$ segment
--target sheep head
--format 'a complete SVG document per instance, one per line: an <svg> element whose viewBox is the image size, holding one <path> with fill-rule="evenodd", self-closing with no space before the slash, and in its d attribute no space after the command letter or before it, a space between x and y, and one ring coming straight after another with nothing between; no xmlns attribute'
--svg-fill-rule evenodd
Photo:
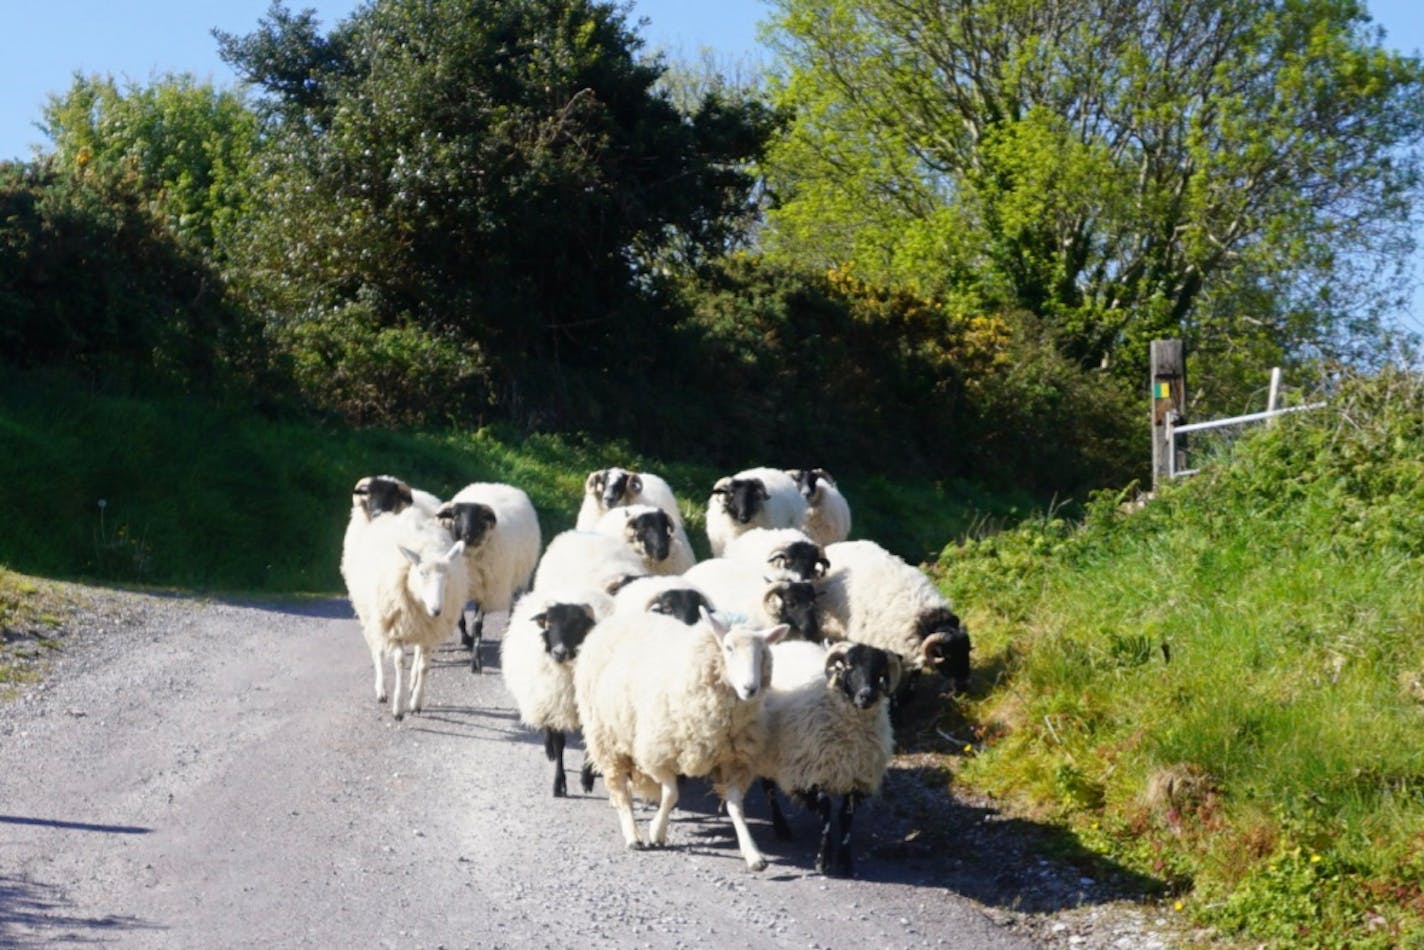
<svg viewBox="0 0 1424 950"><path fill-rule="evenodd" d="M859 710L871 709L880 699L891 697L899 687L903 672L903 664L898 654L865 644L840 641L828 650L824 668L828 688L839 693Z"/></svg>
<svg viewBox="0 0 1424 950"><path fill-rule="evenodd" d="M767 579L768 586L763 598L763 605L768 616L788 625L805 639L812 642L820 642L822 638L816 608L817 592L809 582Z"/></svg>
<svg viewBox="0 0 1424 950"><path fill-rule="evenodd" d="M826 470L817 468L818 469L809 469L787 470L787 474L795 481L801 494L810 504L814 504L820 491L819 483L823 481L835 485L834 480Z"/></svg>
<svg viewBox="0 0 1424 950"><path fill-rule="evenodd" d="M589 605L578 603L553 603L531 618L541 631L545 651L555 663L561 663L573 660L585 638L596 622L593 611Z"/></svg>
<svg viewBox="0 0 1424 950"><path fill-rule="evenodd" d="M393 476L381 475L364 477L357 482L353 489L353 507L360 507L369 521L386 512L398 513L413 504L413 496L409 485L402 480Z"/></svg>
<svg viewBox="0 0 1424 950"><path fill-rule="evenodd" d="M722 504L729 515L740 524L748 524L755 518L762 508L763 504L770 496L762 481L756 478L739 479L724 477L716 482L713 489L713 496L720 495Z"/></svg>
<svg viewBox="0 0 1424 950"><path fill-rule="evenodd" d="M824 577L830 565L823 548L810 541L792 541L773 550L766 561L774 569L788 573L798 580L810 580Z"/></svg>
<svg viewBox="0 0 1424 950"><path fill-rule="evenodd" d="M648 612L661 614L672 617L689 626L695 624L698 620L702 609L711 609L711 604L703 594L693 587L664 589L651 598L645 608Z"/></svg>
<svg viewBox="0 0 1424 950"><path fill-rule="evenodd" d="M466 502L451 502L442 506L437 513L437 517L447 528L455 539L465 542L467 550L472 552L485 542L492 533L498 522L495 512L488 506L480 503Z"/></svg>
<svg viewBox="0 0 1424 950"><path fill-rule="evenodd" d="M790 629L785 623L761 631L739 626L732 627L703 607L701 613L702 619L720 644L723 663L723 680L734 692L739 700L746 701L756 699L770 682L772 669L771 645L781 640Z"/></svg>
<svg viewBox="0 0 1424 950"><path fill-rule="evenodd" d="M646 559L656 562L665 560L670 552L674 529L670 516L662 510L652 506L635 506L624 509L627 513L624 528L626 543Z"/></svg>
<svg viewBox="0 0 1424 950"><path fill-rule="evenodd" d="M447 552L438 556L423 556L421 552L402 545L398 549L409 563L406 579L406 587L411 596L420 603L430 617L435 618L440 616L444 606L445 594L451 567L463 554L465 546L463 541L456 541Z"/></svg>
<svg viewBox="0 0 1424 950"><path fill-rule="evenodd" d="M924 631L920 644L920 663L924 668L931 669L947 678L956 692L967 689L970 672L970 654L972 647L968 632L962 626L958 617L947 609L936 613L935 618L929 621L929 626L921 625Z"/></svg>

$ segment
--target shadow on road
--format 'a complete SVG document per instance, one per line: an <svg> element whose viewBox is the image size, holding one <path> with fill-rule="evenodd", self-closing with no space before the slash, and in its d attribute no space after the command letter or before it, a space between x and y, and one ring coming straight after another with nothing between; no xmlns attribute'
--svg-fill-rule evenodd
<svg viewBox="0 0 1424 950"><path fill-rule="evenodd" d="M150 828L134 826L106 825L49 819L4 815L0 815L0 824L26 825L67 830L91 831L118 834L147 834L153 832Z"/></svg>
<svg viewBox="0 0 1424 950"><path fill-rule="evenodd" d="M118 915L106 915L94 917L79 916L68 912L72 905L57 887L23 878L0 875L0 946L23 948L51 947L59 943L109 945L121 941L123 933L135 931L160 931L167 928L133 917Z"/></svg>

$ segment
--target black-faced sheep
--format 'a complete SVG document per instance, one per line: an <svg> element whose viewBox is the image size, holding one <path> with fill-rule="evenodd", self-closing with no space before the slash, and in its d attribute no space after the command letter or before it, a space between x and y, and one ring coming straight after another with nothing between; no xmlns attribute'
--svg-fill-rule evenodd
<svg viewBox="0 0 1424 950"><path fill-rule="evenodd" d="M697 586L720 612L742 616L754 625L788 624L795 636L818 643L822 639L816 590L810 582L767 576L767 571L752 562L723 557L701 561L682 576L684 580Z"/></svg>
<svg viewBox="0 0 1424 950"><path fill-rule="evenodd" d="M646 572L671 576L681 574L695 563L695 558L684 530L672 521L665 511L655 506L639 504L614 508L603 515L595 525L595 531L621 540L642 558Z"/></svg>
<svg viewBox="0 0 1424 950"><path fill-rule="evenodd" d="M567 732L580 728L572 678L576 659L585 638L595 624L613 612L613 600L601 591L587 588L578 591L554 592L534 591L522 598L513 611L500 645L501 671L507 688L514 698L523 724L544 731L546 755L554 764L553 796L562 798L568 794L563 761Z"/></svg>
<svg viewBox="0 0 1424 950"><path fill-rule="evenodd" d="M726 545L735 537L755 527L778 528L800 526L805 520L807 504L795 482L784 470L761 467L748 469L720 479L715 484L707 504L706 529L713 556L722 556Z"/></svg>
<svg viewBox="0 0 1424 950"><path fill-rule="evenodd" d="M583 499L574 527L579 530L591 530L605 513L616 507L640 504L652 505L665 511L678 527L683 527L683 520L676 498L667 482L657 475L646 472L637 472L614 467L590 472L586 478Z"/></svg>
<svg viewBox="0 0 1424 950"><path fill-rule="evenodd" d="M823 578L830 565L825 549L799 528L755 528L741 534L726 545L722 556L728 559L743 561L754 564L768 576L789 578L794 580L813 581Z"/></svg>
<svg viewBox="0 0 1424 950"><path fill-rule="evenodd" d="M832 477L825 469L789 469L787 474L795 480L808 505L807 514L801 527L812 540L823 546L847 540L851 527L851 513L848 503Z"/></svg>
<svg viewBox="0 0 1424 950"><path fill-rule="evenodd" d="M901 654L911 675L927 669L947 677L957 690L966 688L970 671L970 640L948 600L924 573L872 541L861 540L831 544L826 550L831 566L821 586L822 627L827 639L845 639L874 645Z"/></svg>
<svg viewBox="0 0 1424 950"><path fill-rule="evenodd" d="M476 605L477 613L472 630L467 626L463 610L459 618L462 645L472 650L471 670L482 670L481 652L484 614L510 609L516 592L527 588L540 555L542 540L537 514L527 494L521 489L503 483L473 483L461 489L451 500L440 507L437 516L458 540L464 541L469 595Z"/></svg>
<svg viewBox="0 0 1424 950"><path fill-rule="evenodd" d="M729 626L704 611L703 622L691 627L655 614L616 612L588 634L575 673L575 691L588 757L604 778L628 848L645 846L633 817L632 796L659 800L658 811L648 826L647 845L665 845L671 812L678 799L678 775L709 776L726 803L744 860L753 871L767 866L746 825L742 801L765 740L762 698L771 674L770 646L786 634L785 626L762 630Z"/></svg>
<svg viewBox="0 0 1424 950"><path fill-rule="evenodd" d="M615 609L619 611L648 612L670 616L688 625L698 623L702 609L715 610L716 606L709 597L683 576L669 575L651 575L633 579L614 594Z"/></svg>
<svg viewBox="0 0 1424 950"><path fill-rule="evenodd" d="M777 786L819 815L821 827L815 870L847 877L853 873L851 825L855 810L863 799L878 792L894 748L887 700L896 691L901 675L901 662L896 654L864 644L838 643L827 648L799 642L786 642L775 646L772 686L765 701L769 735L758 767L771 809L774 828L782 838L790 838L790 830L774 794ZM842 796L838 835L832 835L832 796Z"/></svg>

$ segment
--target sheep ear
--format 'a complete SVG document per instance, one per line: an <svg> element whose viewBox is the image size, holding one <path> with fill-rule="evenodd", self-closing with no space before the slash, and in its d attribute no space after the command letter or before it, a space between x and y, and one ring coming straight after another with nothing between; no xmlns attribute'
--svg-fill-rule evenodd
<svg viewBox="0 0 1424 950"><path fill-rule="evenodd" d="M827 676L833 678L845 670L845 657L850 645L843 641L830 646L827 651L825 663L825 671Z"/></svg>
<svg viewBox="0 0 1424 950"><path fill-rule="evenodd" d="M421 556L415 551L402 545L398 545L398 549L411 565L419 567L421 563Z"/></svg>
<svg viewBox="0 0 1424 950"><path fill-rule="evenodd" d="M593 470L587 476L585 482L585 493L601 491L604 483L605 476L603 470Z"/></svg>
<svg viewBox="0 0 1424 950"><path fill-rule="evenodd" d="M441 520L453 520L455 513L455 508L454 504L450 502L445 502L437 511L435 517Z"/></svg>
<svg viewBox="0 0 1424 950"><path fill-rule="evenodd" d="M897 691L900 683L903 677L904 667L901 656L897 653L893 651L886 651L888 656L889 676L889 692L893 694Z"/></svg>
<svg viewBox="0 0 1424 950"><path fill-rule="evenodd" d="M827 557L822 556L817 559L815 575L818 577L824 577L830 568L830 563Z"/></svg>
<svg viewBox="0 0 1424 950"><path fill-rule="evenodd" d="M699 606L699 612L703 622L707 624L719 641L723 640L731 628L704 606Z"/></svg>
<svg viewBox="0 0 1424 950"><path fill-rule="evenodd" d="M547 629L548 621L547 611L536 614L529 619L534 623L541 629Z"/></svg>
<svg viewBox="0 0 1424 950"><path fill-rule="evenodd" d="M776 551L767 558L767 563L777 568L785 568L787 564L787 557L785 551Z"/></svg>
<svg viewBox="0 0 1424 950"><path fill-rule="evenodd" d="M723 476L715 482L712 490L712 494L725 494L731 486L731 478Z"/></svg>
<svg viewBox="0 0 1424 950"><path fill-rule="evenodd" d="M769 500L770 496L769 493L764 484L759 481L757 483L757 494L760 499L765 500Z"/></svg>
<svg viewBox="0 0 1424 950"><path fill-rule="evenodd" d="M780 624L764 632L763 636L767 644L774 644L782 640L789 632L791 628L788 624Z"/></svg>
<svg viewBox="0 0 1424 950"><path fill-rule="evenodd" d="M462 556L465 550L465 543L462 539L455 542L446 554L445 559L447 563L452 563Z"/></svg>
<svg viewBox="0 0 1424 950"><path fill-rule="evenodd" d="M362 478L358 481L353 489L353 494L365 496L370 494L370 484L373 477L368 476Z"/></svg>
<svg viewBox="0 0 1424 950"><path fill-rule="evenodd" d="M627 491L631 495L636 495L641 493L643 488L643 483L640 474L632 473L629 478Z"/></svg>

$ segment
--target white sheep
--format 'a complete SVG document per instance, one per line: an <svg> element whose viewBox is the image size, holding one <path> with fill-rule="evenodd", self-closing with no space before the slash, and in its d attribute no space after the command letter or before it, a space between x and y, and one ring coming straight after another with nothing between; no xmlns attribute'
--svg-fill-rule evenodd
<svg viewBox="0 0 1424 950"><path fill-rule="evenodd" d="M821 634L816 590L810 582L767 576L767 571L752 562L723 557L704 560L687 571L682 578L684 582L694 585L710 600L713 607L720 612L744 617L753 625L786 623L795 634L804 639L819 642Z"/></svg>
<svg viewBox="0 0 1424 950"><path fill-rule="evenodd" d="M534 573L532 590L557 590L592 586L610 592L615 590L630 579L647 575L647 569L641 557L620 539L596 532L575 530L560 533L553 538L541 557Z"/></svg>
<svg viewBox="0 0 1424 950"><path fill-rule="evenodd" d="M626 612L650 612L671 616L689 626L699 621L701 609L715 610L716 606L706 594L681 575L650 575L632 579L614 593L615 610Z"/></svg>
<svg viewBox="0 0 1424 950"><path fill-rule="evenodd" d="M469 595L476 605L477 614L471 631L467 626L462 608L459 623L462 645L471 650L471 670L482 670L481 652L484 614L510 609L516 592L527 588L540 555L542 540L537 514L527 494L519 488L501 483L476 482L465 486L449 501L439 507L438 516L456 539L464 541Z"/></svg>
<svg viewBox="0 0 1424 950"><path fill-rule="evenodd" d="M846 540L849 536L851 525L851 512L847 501L832 477L825 469L788 469L787 474L795 480L801 493L808 503L808 510L802 528L812 540L823 546Z"/></svg>
<svg viewBox="0 0 1424 950"><path fill-rule="evenodd" d="M404 717L403 686L405 647L414 651L408 708L415 713L422 710L426 677L433 648L451 635L456 617L466 601L468 582L461 563L465 543L454 539L438 522L423 517L379 516L362 531L353 550L343 560L343 574L375 667L375 689L378 702L387 701L383 658L389 656L396 668L392 713L398 720Z"/></svg>
<svg viewBox="0 0 1424 950"><path fill-rule="evenodd" d="M754 528L741 534L727 543L722 556L729 559L743 561L754 564L769 576L812 581L824 576L829 567L829 562L824 548L799 528Z"/></svg>
<svg viewBox="0 0 1424 950"><path fill-rule="evenodd" d="M659 800L658 810L648 826L647 845L664 846L671 812L678 799L678 775L709 776L724 799L746 864L754 871L767 866L744 821L743 798L766 735L762 699L771 674L770 646L786 634L784 625L765 630L729 626L704 610L702 622L692 627L656 614L616 612L593 630L586 639L575 672L575 692L588 757L604 778L628 848L645 846L633 817L632 796Z"/></svg>
<svg viewBox="0 0 1424 950"><path fill-rule="evenodd" d="M863 799L878 792L894 748L888 700L897 690L902 670L898 655L869 645L843 642L824 647L803 642L784 642L773 647L774 664L771 688L765 700L769 736L757 767L771 808L773 825L779 837L789 838L791 833L775 796L776 786L818 813L822 825L815 870L848 877L853 873L851 824L855 809ZM832 796L842 796L838 835L832 836Z"/></svg>
<svg viewBox="0 0 1424 950"><path fill-rule="evenodd" d="M695 563L696 559L684 529L673 522L666 512L655 506L638 504L613 508L600 517L595 526L595 531L620 540L641 557L646 572L667 575L681 574Z"/></svg>
<svg viewBox="0 0 1424 950"><path fill-rule="evenodd" d="M801 526L806 517L807 503L793 479L784 470L762 467L744 470L734 475L721 478L715 484L707 504L706 530L713 556L722 556L725 546L738 535L755 527L777 528Z"/></svg>
<svg viewBox="0 0 1424 950"><path fill-rule="evenodd" d="M833 543L825 548L831 567L821 585L820 601L822 628L827 639L844 639L874 645L900 654L911 676L926 669L941 673L958 689L965 689L969 674L970 641L949 601L923 572L870 540Z"/></svg>
<svg viewBox="0 0 1424 950"><path fill-rule="evenodd" d="M667 482L657 475L646 472L637 472L614 467L590 472L585 480L584 495L575 526L577 530L592 530L600 518L608 511L616 507L638 504L649 504L664 510L678 527L683 527L683 519L676 497Z"/></svg>
<svg viewBox="0 0 1424 950"><path fill-rule="evenodd" d="M553 796L565 797L568 793L563 761L567 732L580 728L572 678L576 659L585 638L594 625L613 612L614 600L602 591L591 588L560 592L535 591L519 599L500 644L501 674L525 725L544 731L546 756L555 764ZM591 775L584 788L591 789Z"/></svg>

